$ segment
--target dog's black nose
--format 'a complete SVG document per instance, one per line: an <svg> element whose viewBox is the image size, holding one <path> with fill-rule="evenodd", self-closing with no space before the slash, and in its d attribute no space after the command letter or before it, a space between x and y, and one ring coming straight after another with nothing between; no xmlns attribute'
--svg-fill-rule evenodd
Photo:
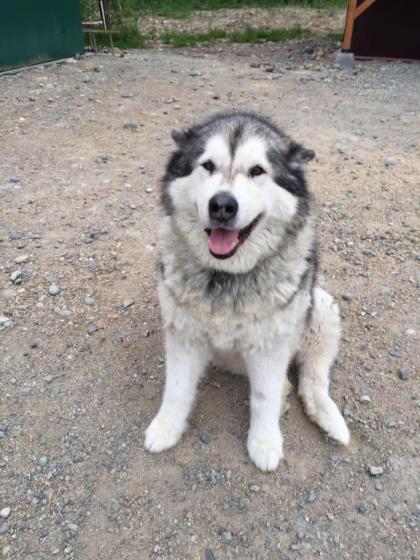
<svg viewBox="0 0 420 560"><path fill-rule="evenodd" d="M211 218L220 222L226 222L235 217L238 211L238 204L235 198L230 194L226 192L220 192L215 195L210 199L209 204L209 214Z"/></svg>

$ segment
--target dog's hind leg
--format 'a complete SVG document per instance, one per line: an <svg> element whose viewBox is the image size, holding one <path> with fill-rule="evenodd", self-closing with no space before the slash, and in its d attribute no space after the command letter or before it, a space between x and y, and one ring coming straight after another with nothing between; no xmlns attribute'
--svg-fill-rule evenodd
<svg viewBox="0 0 420 560"><path fill-rule="evenodd" d="M302 345L297 355L297 359L299 366L299 384L298 393L304 403L308 416L316 423L332 438L345 446L351 441L349 431L341 414L336 404L329 396L329 371L337 353L340 335L340 323L338 307L334 304L331 296L317 286L314 290L314 298L311 321L306 331Z"/></svg>

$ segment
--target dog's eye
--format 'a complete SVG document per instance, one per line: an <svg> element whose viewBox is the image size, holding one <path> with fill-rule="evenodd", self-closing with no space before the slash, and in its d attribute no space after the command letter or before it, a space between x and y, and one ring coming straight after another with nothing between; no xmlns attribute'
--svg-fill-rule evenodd
<svg viewBox="0 0 420 560"><path fill-rule="evenodd" d="M250 177L254 177L259 176L265 173L265 170L259 165L254 165L249 171L249 173Z"/></svg>
<svg viewBox="0 0 420 560"><path fill-rule="evenodd" d="M215 169L215 164L210 160L208 160L202 163L202 167L208 171L209 173L213 173Z"/></svg>

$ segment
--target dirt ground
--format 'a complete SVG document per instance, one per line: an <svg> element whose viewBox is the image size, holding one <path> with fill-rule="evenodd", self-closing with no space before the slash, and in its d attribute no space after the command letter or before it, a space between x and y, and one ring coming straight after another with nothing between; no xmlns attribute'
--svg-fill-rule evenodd
<svg viewBox="0 0 420 560"><path fill-rule="evenodd" d="M132 51L125 56L95 56L42 66L0 78L0 285L0 395L0 554L7 559L141 560L150 558L193 559L416 559L419 551L419 462L418 306L418 200L420 108L420 64L359 62L354 71L337 68L331 55L312 41L289 46L228 47L176 52L169 50ZM159 205L159 179L171 145L170 132L212 112L230 108L255 110L270 116L296 139L318 153L307 172L317 198L324 283L340 303L343 319L342 353L332 373L332 392L350 427L353 441L347 450L333 445L304 415L300 401L292 395L290 410L282 420L286 460L274 474L260 473L247 457L248 400L246 380L215 371L202 383L188 431L175 449L158 456L143 451L143 432L159 406L164 374L162 336L156 292L155 243L161 212Z"/></svg>

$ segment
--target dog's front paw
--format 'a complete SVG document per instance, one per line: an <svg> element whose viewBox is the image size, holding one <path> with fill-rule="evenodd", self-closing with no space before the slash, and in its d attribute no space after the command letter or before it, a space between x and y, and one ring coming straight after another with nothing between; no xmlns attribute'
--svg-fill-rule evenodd
<svg viewBox="0 0 420 560"><path fill-rule="evenodd" d="M145 432L145 448L152 453L158 453L175 446L181 437L183 430L183 426L176 426L176 424L170 420L158 414L153 420Z"/></svg>
<svg viewBox="0 0 420 560"><path fill-rule="evenodd" d="M280 431L276 434L249 434L247 444L248 452L250 457L257 467L263 471L274 471L278 466L280 461L283 457L282 438Z"/></svg>

